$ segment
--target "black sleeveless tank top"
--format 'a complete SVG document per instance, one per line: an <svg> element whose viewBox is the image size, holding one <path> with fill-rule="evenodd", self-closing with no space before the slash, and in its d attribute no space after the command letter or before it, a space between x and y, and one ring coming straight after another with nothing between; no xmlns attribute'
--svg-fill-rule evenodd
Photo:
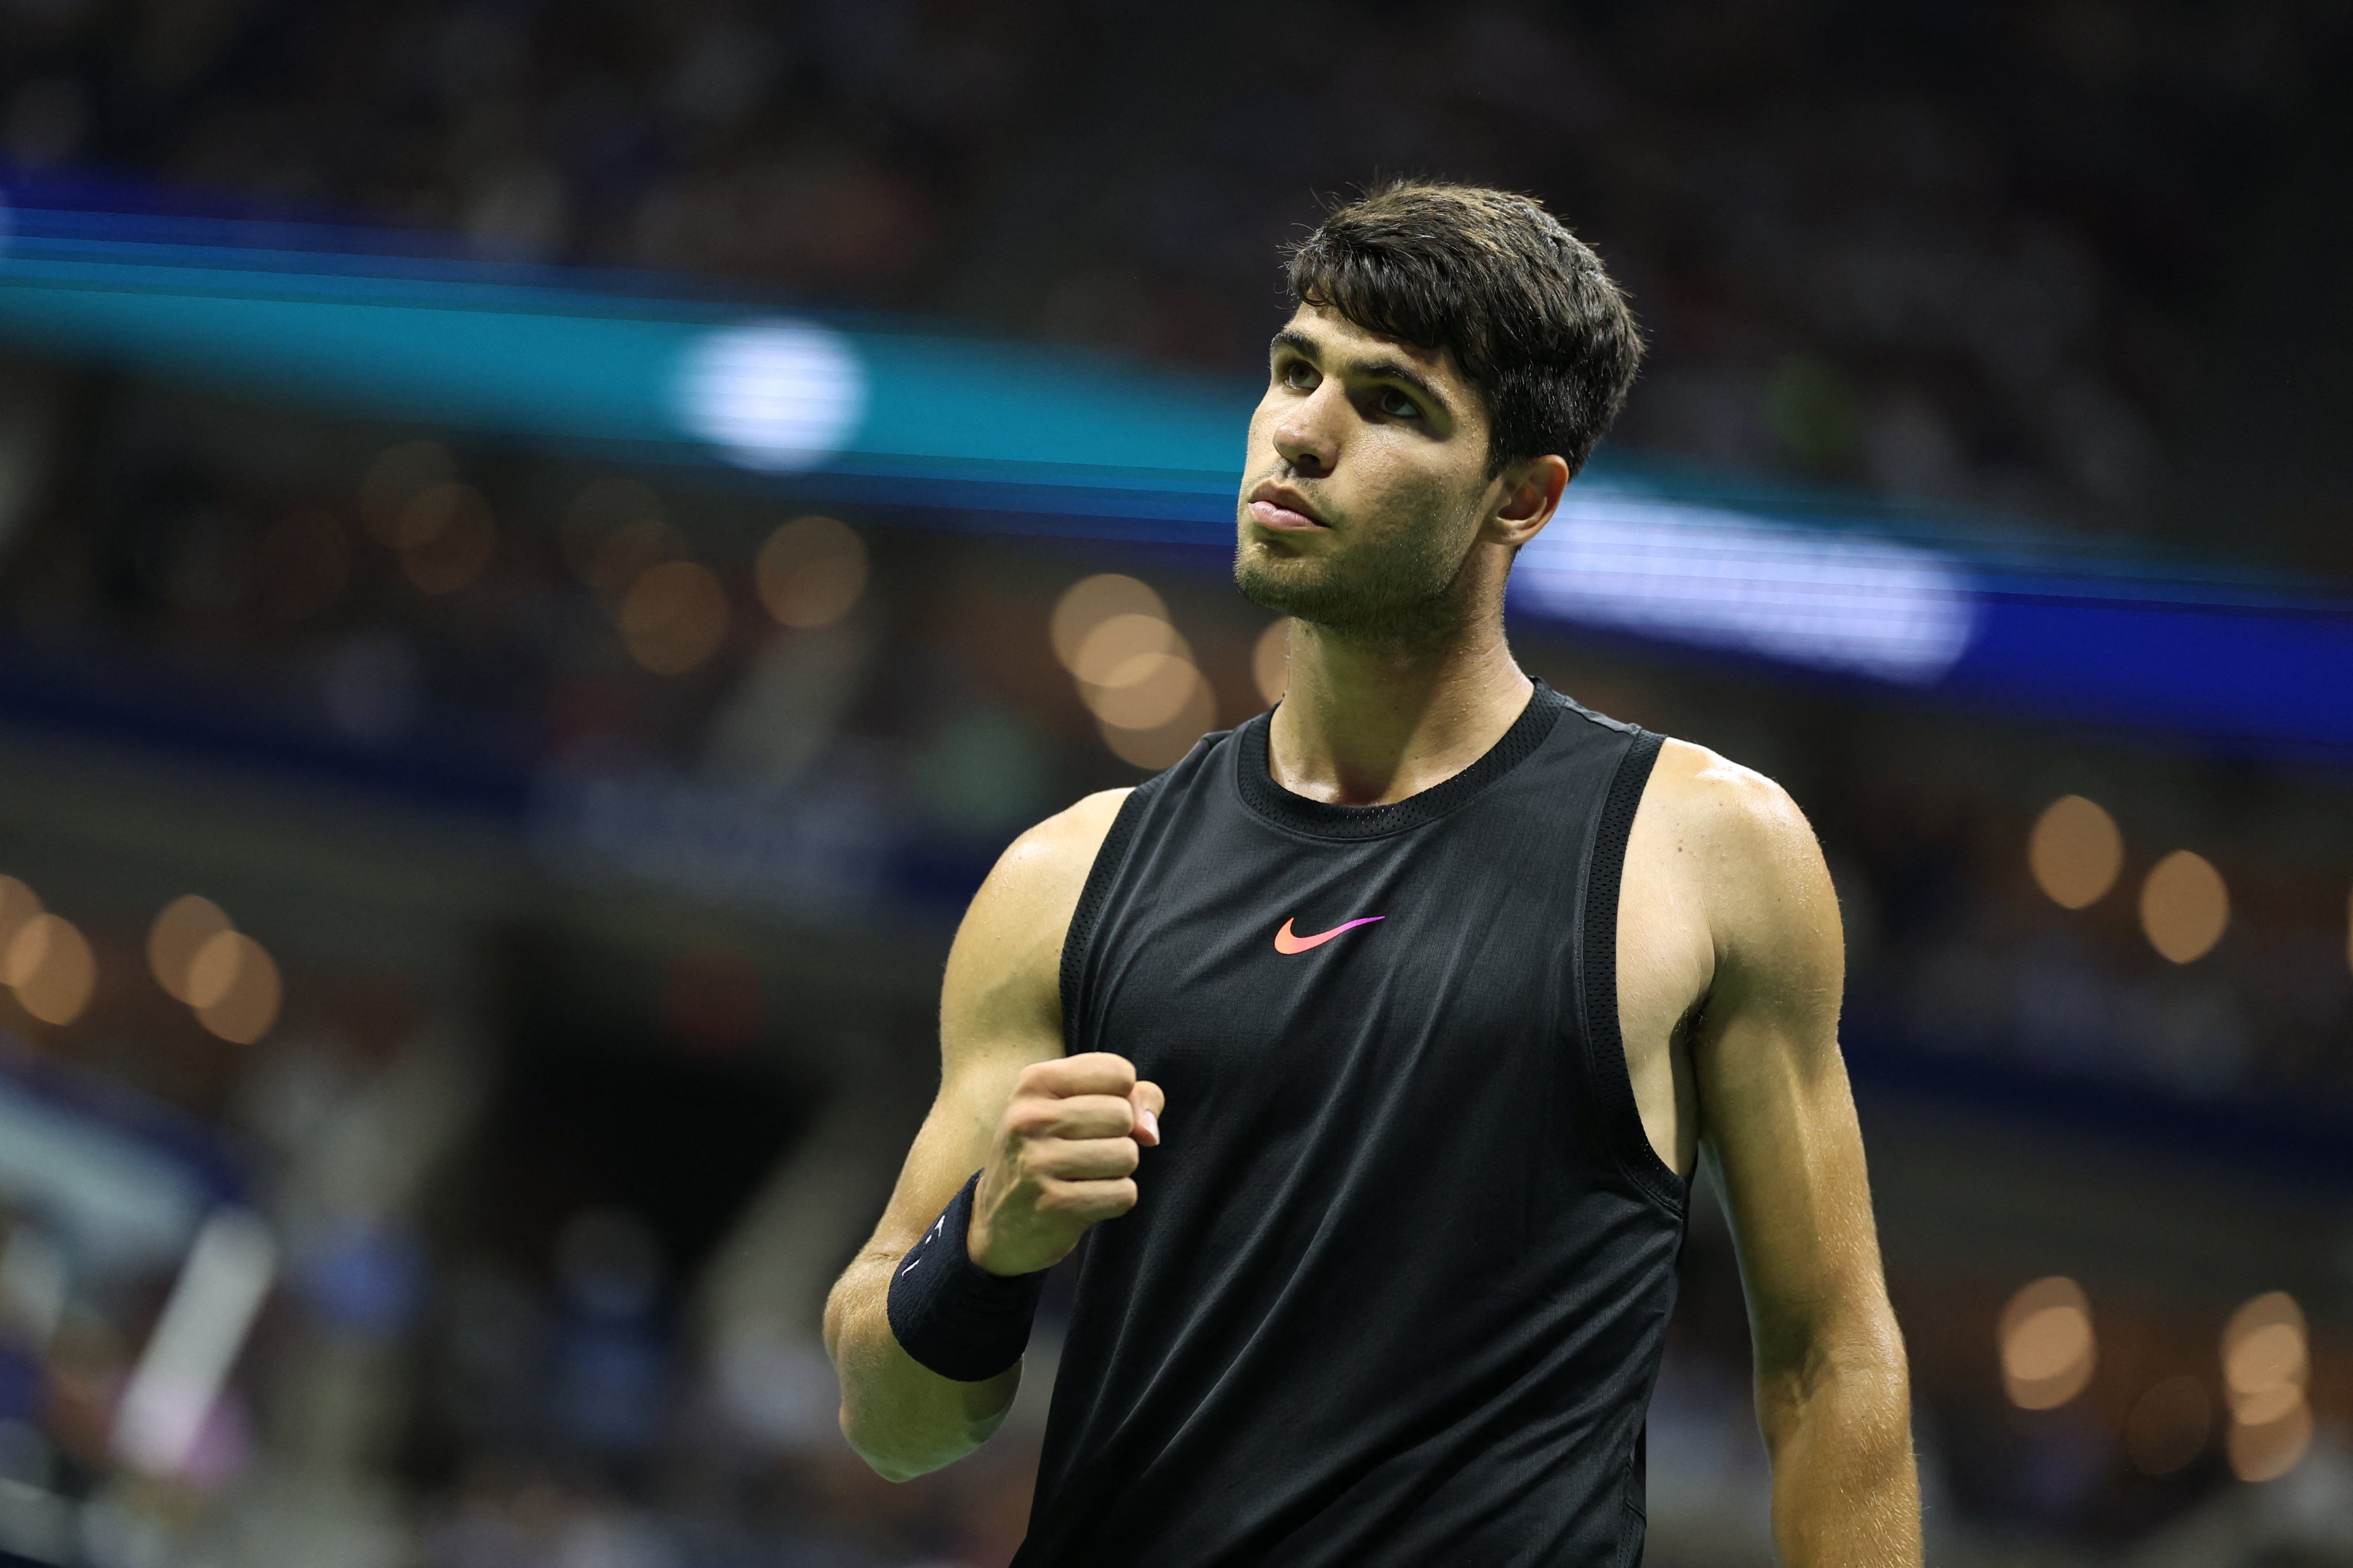
<svg viewBox="0 0 2353 1568"><path fill-rule="evenodd" d="M1335 807L1282 791L1267 770L1268 716L1213 737L1128 797L1098 855L1067 936L1060 984L1069 1051L1114 1050L1166 1090L1164 1145L1143 1152L1137 1208L1086 1236L1027 1541L1014 1562L1029 1568L1209 1568L1213 1565L1620 1568L1639 1559L1643 1531L1642 1426L1674 1294L1685 1192L1641 1130L1620 1045L1614 970L1619 883L1629 830L1661 738L1594 713L1539 684L1527 710L1488 755L1435 788L1388 806Z"/></svg>

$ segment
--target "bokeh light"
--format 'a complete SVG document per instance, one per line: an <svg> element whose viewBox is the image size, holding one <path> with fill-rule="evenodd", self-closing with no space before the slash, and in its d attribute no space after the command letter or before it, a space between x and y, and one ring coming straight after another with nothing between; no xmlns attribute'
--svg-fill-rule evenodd
<svg viewBox="0 0 2353 1568"><path fill-rule="evenodd" d="M1217 720L1216 692L1198 668L1190 647L1170 623L1166 604L1155 591L1134 577L1106 573L1083 579L1065 590L1052 614L1049 630L1056 656L1071 674L1110 750L1133 765L1156 771L1176 762Z"/></svg>
<svg viewBox="0 0 2353 1568"><path fill-rule="evenodd" d="M1279 702L1287 689L1290 619L1285 617L1271 622L1255 641L1252 658L1252 672L1255 684L1263 700L1271 707Z"/></svg>
<svg viewBox="0 0 2353 1568"><path fill-rule="evenodd" d="M601 602L614 607L644 574L655 565L684 558L690 551L685 540L657 517L638 517L607 533L586 567L586 578Z"/></svg>
<svg viewBox="0 0 2353 1568"><path fill-rule="evenodd" d="M2051 803L2037 818L2029 839L2029 865L2039 888L2056 902L2068 909L2083 909L2103 898L2114 887L2122 867L2124 847L2120 831L2108 811L2082 795L2067 795Z"/></svg>
<svg viewBox="0 0 2353 1568"><path fill-rule="evenodd" d="M2293 1470L2309 1454L2313 1435L2313 1415L2309 1405L2300 1398L2277 1419L2261 1424L2236 1422L2232 1426L2225 1445L2232 1472L2244 1481L2258 1482L2274 1480Z"/></svg>
<svg viewBox="0 0 2353 1568"><path fill-rule="evenodd" d="M1113 749L1131 763L1142 756L1178 755L1215 718L1215 696L1193 660L1189 646L1166 622L1143 614L1120 614L1100 622L1080 645L1071 662L1083 700L1108 731L1121 731L1154 737L1113 742Z"/></svg>
<svg viewBox="0 0 2353 1568"><path fill-rule="evenodd" d="M1164 623L1169 619L1166 604L1155 590L1134 577L1114 574L1101 574L1080 580L1064 592L1058 601L1050 620L1050 635L1057 658L1076 675L1078 652L1092 633L1105 621L1123 616L1140 616Z"/></svg>
<svg viewBox="0 0 2353 1568"><path fill-rule="evenodd" d="M426 594L438 595L457 591L474 581L489 564L496 551L499 531L487 500L471 487L452 483L434 486L417 494L402 509L394 530L402 571L414 586Z"/></svg>
<svg viewBox="0 0 2353 1568"><path fill-rule="evenodd" d="M27 885L13 877L0 876L0 954L4 954L16 931L28 921L45 911L43 903Z"/></svg>
<svg viewBox="0 0 2353 1568"><path fill-rule="evenodd" d="M1860 1120L1908 1365L1931 1561L2095 1568L2306 1568L2353 1543L2353 1256L2339 1259L2353 1124L2353 773L2310 763L2353 752L2353 619L2337 614L2353 478L2308 396L2343 362L2327 132L2353 17L2327 5L1943 7L1928 19L1851 6L1788 28L1523 5L1333 10L1322 56L1377 68L1381 109L1294 158L1235 157L1234 109L1297 77L1250 6L1186 15L1173 55L1117 14L996 6L127 6L20 0L0 103L0 610L10 648L0 893L0 1551L120 1568L271 1556L328 1563L1011 1561L1021 1549L1041 1434L1025 1408L977 1455L902 1486L853 1452L818 1309L868 1245L938 1067L927 1019L961 910L1022 831L1092 792L1207 760L1206 734L1287 703L1292 657L1322 680L1329 628L1232 593L1224 514L1257 479L1233 387L1261 357L1274 249L1323 216L1308 190L1447 170L1556 187L1663 350L1510 586L1514 653L1599 712L1705 740L1802 795L1835 884ZM1747 1568L1774 1557L1736 1238L1699 1204L1659 1376L1653 1558ZM1396 888L1312 879L1231 942L1315 995L1409 1005ZM1177 1085L1174 1152L1138 1176L1182 1179L1187 1131L1250 1110ZM2173 918L2185 847L2220 873L2203 933ZM1267 952L1294 906L1297 933L1392 916L1307 955ZM176 1295L209 1347L199 1380L162 1325ZM1543 866L1471 867L1541 903ZM2266 481L2200 506L2230 458ZM2168 396L2167 364L2243 396ZM190 1258L230 1226L227 1274Z"/></svg>
<svg viewBox="0 0 2353 1568"><path fill-rule="evenodd" d="M2312 1443L2313 1415L2306 1395L2310 1369L2308 1327L2301 1306L2286 1292L2267 1292L2242 1304L2225 1324L2220 1345L2223 1379L2232 1421L2226 1446L2232 1472L2245 1481L2267 1481L2286 1474L2304 1459Z"/></svg>
<svg viewBox="0 0 2353 1568"><path fill-rule="evenodd" d="M2026 1410L2053 1409L2073 1400L2088 1385L2096 1362L2096 1343L2088 1299L2073 1279L2052 1276L2029 1284L2015 1293L2000 1316L1998 1342L2005 1388L2012 1403Z"/></svg>
<svg viewBox="0 0 2353 1568"><path fill-rule="evenodd" d="M2246 1425L2263 1426L2285 1416L2294 1405L2302 1403L2309 1369L2308 1330L2300 1306L2285 1292L2271 1292L2253 1299L2237 1310L2225 1326L2221 1348L2224 1383L2234 1420Z"/></svg>
<svg viewBox="0 0 2353 1568"><path fill-rule="evenodd" d="M364 472L359 489L362 521L371 534L388 546L399 549L403 513L413 500L423 491L457 479L457 466L448 449L436 442L423 440L400 443L385 449Z"/></svg>
<svg viewBox="0 0 2353 1568"><path fill-rule="evenodd" d="M1157 730L1169 726L1198 703L1208 686L1196 666L1181 652L1140 655L1118 665L1113 683L1085 688L1087 702L1099 720L1115 729L1132 731Z"/></svg>
<svg viewBox="0 0 2353 1568"><path fill-rule="evenodd" d="M1165 618L1143 614L1122 614L1101 621L1082 642L1069 663L1073 676L1083 685L1100 689L1130 686L1146 680L1159 661L1173 657L1191 660L1183 641Z"/></svg>
<svg viewBox="0 0 2353 1568"><path fill-rule="evenodd" d="M657 536L666 528L664 507L656 490L640 480L604 476L584 486L566 507L559 531L559 548L567 568L584 582L596 582L598 556L614 535L634 526L649 524ZM626 577L613 591L627 587ZM636 571L652 562L638 562Z"/></svg>
<svg viewBox="0 0 2353 1568"><path fill-rule="evenodd" d="M0 973L27 1013L46 1023L63 1026L81 1015L94 992L97 976L96 955L86 937L74 924L53 913L40 913L24 921L11 937L4 957L0 957Z"/></svg>
<svg viewBox="0 0 2353 1568"><path fill-rule="evenodd" d="M233 921L218 905L200 895L187 894L168 903L151 925L146 952L153 977L167 994L185 1003L194 1003L190 973L198 954L216 936L234 929Z"/></svg>
<svg viewBox="0 0 2353 1568"><path fill-rule="evenodd" d="M2139 910L2143 930L2157 951L2173 963L2187 964L2207 954L2221 938L2229 921L2229 898L2223 879L2212 863L2187 849L2168 854L2151 869L2141 891Z"/></svg>
<svg viewBox="0 0 2353 1568"><path fill-rule="evenodd" d="M834 518L811 514L782 524L764 543L754 561L755 586L763 605L779 624L807 630L834 624L850 612L864 593L870 574L865 542L852 528Z"/></svg>
<svg viewBox="0 0 2353 1568"><path fill-rule="evenodd" d="M1181 759L1216 721L1215 695L1208 681L1189 663L1182 668L1191 675L1191 684L1185 695L1183 705L1169 720L1154 728L1124 728L1105 721L1099 725L1107 746L1123 760L1137 767L1158 772Z"/></svg>
<svg viewBox="0 0 2353 1568"><path fill-rule="evenodd" d="M2123 1431L2126 1452L2137 1470L2147 1476L2163 1477L2188 1468L2205 1450L2214 1426L2213 1403L2204 1385L2193 1376L2178 1374L2160 1380L2143 1393L2128 1412Z"/></svg>
<svg viewBox="0 0 2353 1568"><path fill-rule="evenodd" d="M201 1024L214 1035L238 1044L250 1044L261 1038L277 1021L282 1000L282 982L273 957L253 938L233 930L219 931L202 945L189 966L186 997Z"/></svg>
<svg viewBox="0 0 2353 1568"><path fill-rule="evenodd" d="M699 563L672 560L649 568L630 585L616 612L616 621L628 652L649 672L665 675L683 674L702 666L715 652L726 636L730 614L724 589L715 574Z"/></svg>

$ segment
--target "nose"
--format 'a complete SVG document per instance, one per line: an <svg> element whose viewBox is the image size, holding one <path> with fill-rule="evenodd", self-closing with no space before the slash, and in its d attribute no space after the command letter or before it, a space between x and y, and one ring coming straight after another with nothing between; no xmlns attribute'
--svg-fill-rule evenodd
<svg viewBox="0 0 2353 1568"><path fill-rule="evenodd" d="M1330 395L1334 384L1328 381L1283 412L1271 432L1276 452L1298 477L1315 478L1329 475L1338 457L1338 441L1332 428Z"/></svg>

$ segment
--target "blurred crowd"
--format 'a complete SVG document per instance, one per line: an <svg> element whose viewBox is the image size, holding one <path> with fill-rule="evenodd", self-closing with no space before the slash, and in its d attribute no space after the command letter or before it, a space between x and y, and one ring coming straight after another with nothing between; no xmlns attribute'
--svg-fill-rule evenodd
<svg viewBox="0 0 2353 1568"><path fill-rule="evenodd" d="M294 4L290 0L16 0L0 11L0 144L21 165L110 167L290 208L460 231L494 254L692 270L825 301L898 307L1225 367L1257 363L1276 302L1275 249L1312 218L1316 196L1394 174L1472 178L1533 190L1598 246L1632 291L1655 352L1620 436L1656 452L2108 531L2164 529L2212 543L2213 440L2251 390L2232 348L2283 223L2303 208L2304 147L2348 38L2340 10L2295 0L2217 7L2075 1L1976 6L1741 4L1309 7L1271 38L1254 7L902 0L542 5L527 0ZM2231 546L2341 568L2338 513L2248 497Z"/></svg>
<svg viewBox="0 0 2353 1568"><path fill-rule="evenodd" d="M1282 685L1267 617L1234 595L1217 560L982 542L877 510L818 516L774 493L718 488L261 407L211 410L171 389L50 376L79 421L0 570L9 719L203 751L520 826L558 879L782 918L852 910L936 942L1005 838L1065 801L1163 764L1165 735L1122 721L1094 665L1142 657L1185 676L1174 743L1260 710ZM14 1405L17 1479L84 1500L77 1528L100 1568L142 1561L108 1535L197 1520L228 1563L287 1531L343 1532L356 1562L644 1567L1001 1562L1022 1524L1035 1426L980 1462L910 1490L869 1477L831 1430L829 1376L808 1339L696 1317L711 1242L743 1187L670 1185L667 1216L557 1169L653 1101L680 1105L701 1131L665 1157L758 1173L791 1139L790 1116L722 1137L695 1082L586 1076L586 1026L559 1026L563 1062L515 1080L535 1023L459 995L417 995L398 973L324 973L288 950L283 1021L242 1050L162 993L121 998L142 932L90 922L103 985L84 1016L43 1014L27 984L5 1006L48 1062L128 1087L248 1160L245 1193L286 1239L286 1279L225 1415L188 1459L216 1503L195 1510L121 1479L109 1415L169 1283L151 1260L89 1279L44 1320ZM2346 918L2353 849L2253 809L2191 761L2157 787L2097 747L2020 767L1842 703L1623 664L1605 647L1525 626L1521 657L1565 690L1776 770L1808 808L1832 858L1852 956L1845 1037L1858 1072L1957 1064L2019 1100L2111 1090L2181 1106L2295 1107L2341 1127L2353 1014ZM2063 1415L2020 1427L1993 1373L1990 1300L1957 1315L1921 1372L1925 1407L1950 1429L1956 1518L2020 1516L2098 1541L2161 1524L2229 1479L2216 1440L2159 1476L2137 1470L2113 1431ZM1721 1236L1695 1246L1688 1303L1655 1429L1686 1512L1761 1494L1745 1385L1746 1328ZM762 981L723 952L683 957L616 1050L680 1062L756 1060ZM2116 843L2094 886L2036 849L2052 801L2032 778L2075 778ZM2221 923L2186 950L2149 911L2154 868L2187 847L2222 890ZM722 1089L734 1102L786 1104L799 1091L741 1065ZM586 1127L563 1159L533 1152L557 1121ZM502 1094L529 1118L463 1126ZM1099 643L1144 629L1145 656Z"/></svg>
<svg viewBox="0 0 2353 1568"><path fill-rule="evenodd" d="M2341 1113L2353 1100L2353 963L2348 963L2348 897L2353 875L2338 851L2303 856L2233 831L2225 814L2202 822L2138 823L2140 840L2090 908L2066 909L2035 881L2027 854L2037 816L2050 803L1977 798L1910 778L1859 782L1851 796L1814 810L1841 871L1850 946L1848 1034L1854 1049L1895 1048L2005 1065L2031 1076L2128 1086L2189 1101L2233 1100ZM2174 845L2149 840L2169 830L2189 836L2213 857L2222 889L2216 934L2185 958L2153 941L2148 877Z"/></svg>
<svg viewBox="0 0 2353 1568"><path fill-rule="evenodd" d="M1226 725L1280 690L1264 616L1238 600L1210 560L1145 566L1071 550L991 546L904 527L890 514L814 517L785 502L288 417L301 462L171 437L170 394L90 392L89 467L64 468L0 572L16 720L104 710L122 669L168 676L185 723L209 715L251 757L342 756L433 805L434 781L462 773L524 816L560 874L790 917L809 888L811 847L853 839L876 852L838 860L830 887L938 935L1008 835L1083 790L1131 780L1159 762L1091 710L1074 605L1166 616ZM203 1514L207 1531L340 1531L358 1562L661 1565L991 1563L1018 1537L1035 1436L1008 1435L992 1458L910 1490L869 1477L831 1432L829 1376L807 1339L696 1326L674 1229L576 1183L551 1199L512 1121L450 1153L521 1026L455 998L418 999L394 973L325 973L288 956L285 1017L255 1052L200 1031L160 993L137 1005L103 994L80 1019L12 1018L52 1062L100 1071L244 1152L263 1174L248 1191L287 1237L289 1285L208 1449L228 1500ZM1852 953L1846 1038L1858 1067L1957 1061L2028 1098L2058 1082L2189 1103L2345 1105L2353 1007L2344 901L2353 863L2282 855L2236 811L2147 816L2128 789L2110 798L2122 844L2094 898L2054 896L2029 850L2047 805L2000 765L1975 771L1887 741L1863 714L1831 708L1805 721L1807 762L1785 772L1829 847ZM1962 1427L1959 1506L2110 1536L2168 1519L2228 1479L2218 1451L2163 1477L2143 1476L2095 1426L2004 1424L1987 1306L1956 1321L1951 1356L1923 1365L1923 1394ZM18 1479L83 1497L82 1535L174 1515L115 1479L105 1414L162 1302L153 1261L50 1313L12 1406ZM1721 1240L1699 1244L1656 1435L1691 1508L1760 1495L1737 1291ZM1519 647L1533 668L1599 705L1742 752L1754 705L1711 682L1655 673L1633 685L1605 651L1525 629ZM662 847L660 821L613 811L615 842L545 812L585 781L644 800L730 802L786 836L773 862ZM2172 835L2201 849L2227 891L2224 926L2187 963L2159 951L2136 899ZM625 1048L689 1058L742 1044L739 997L726 967L672 969L658 1029ZM93 928L102 973L136 969L140 931ZM537 1079L542 1118L595 1117ZM683 1101L691 1087L659 1081L634 1093Z"/></svg>
<svg viewBox="0 0 2353 1568"><path fill-rule="evenodd" d="M41 433L0 451L0 721L13 734L128 749L167 782L223 763L307 801L363 801L480 826L583 904L639 894L638 954L532 980L547 932L462 931L458 979L401 954L338 967L266 919L198 932L269 979L267 1012L228 1018L103 871L0 887L0 1554L108 1568L328 1561L373 1568L892 1568L1002 1563L1024 1524L1038 1426L1030 1407L977 1459L907 1488L873 1479L833 1431L831 1375L804 1323L729 1316L725 1230L760 1219L766 1169L815 1133L804 1038L853 982L904 993L889 1070L927 1091L930 992L948 926L1009 836L1085 791L1132 782L1280 695L1280 637L1205 555L986 540L882 507L817 510L776 489L553 457L165 384L0 362L0 423ZM1628 281L1655 349L1620 438L1709 465L2092 531L2200 533L2183 521L2246 258L2346 29L2327 6L1723 5L1306 7L1277 27L1247 7L868 0L780 6L427 0L0 0L0 154L27 170L120 172L272 207L458 232L491 255L693 271L760 294L924 312L1218 368L1248 369L1279 307L1274 255L1327 191L1397 172L1479 177L1544 195ZM1851 947L1845 1040L1859 1082L1907 1075L2025 1105L2132 1108L2119 1124L2342 1128L2353 1102L2352 847L2328 794L2255 783L2230 765L1948 714L1930 721L1725 666L1629 665L1620 647L1515 626L1524 663L1592 705L1754 761L1789 784L1826 843ZM2100 1380L2075 1404L2030 1411L2004 1392L1996 1324L2013 1281L1897 1282L1915 1346L1931 1509L2086 1543L2128 1540L2219 1496L2232 1473L2203 1317L2102 1300ZM1651 1435L1657 1562L1764 1562L1761 1458L1746 1387L1746 1325L1729 1241L1703 1215ZM261 1215L275 1255L227 1247L215 1293L254 1281L249 1351L195 1415L138 1398L205 1212ZM2342 1359L2313 1374L2307 1486L2353 1488ZM2336 513L2243 519L2233 549L2343 567ZM913 961L834 960L818 937L887 928ZM2199 1383L2193 1423L2143 1415L2164 1379ZM797 991L758 964L789 947L833 967Z"/></svg>
<svg viewBox="0 0 2353 1568"><path fill-rule="evenodd" d="M86 472L67 472L0 574L0 604L20 647L15 700L101 706L111 667L164 669L251 748L290 734L424 794L465 776L483 801L520 812L555 856L672 880L691 894L786 905L817 895L956 912L999 844L1061 803L1173 761L1201 729L1236 723L1271 700L1266 617L1238 599L1208 558L1157 573L1142 595L1198 668L1199 704L1176 712L1168 743L1097 720L1102 693L1075 679L1065 593L1111 558L977 543L873 519L802 515L775 498L667 486L495 450L458 455L429 440L319 441L310 461L264 474L224 453L136 435L171 420L119 399ZM2353 1086L2346 861L2323 826L2292 847L2226 794L2123 827L2131 850L2088 908L2066 909L2036 884L2025 848L2043 806L1994 769L1977 779L1922 765L1902 747L1811 747L1790 779L1829 845L1848 906L1852 1032L1860 1046L1982 1058L2044 1074L2152 1085L2176 1096L2342 1102ZM2152 945L2136 893L2160 853L2189 846L2220 871L2220 934L2180 963ZM1552 632L1523 631L1534 662L1574 693L1590 663ZM1735 704L1702 699L1659 724L1706 740ZM664 823L734 823L721 851L706 854Z"/></svg>

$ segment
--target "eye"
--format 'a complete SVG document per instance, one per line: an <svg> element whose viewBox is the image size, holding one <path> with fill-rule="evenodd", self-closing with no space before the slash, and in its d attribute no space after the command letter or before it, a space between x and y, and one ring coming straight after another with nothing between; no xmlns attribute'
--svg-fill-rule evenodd
<svg viewBox="0 0 2353 1568"><path fill-rule="evenodd" d="M1312 389L1316 384L1317 375L1314 367L1302 360L1293 359L1284 363L1278 370L1278 379L1282 384L1292 389L1303 391Z"/></svg>
<svg viewBox="0 0 2353 1568"><path fill-rule="evenodd" d="M1421 409L1409 395L1396 387L1385 387L1380 390L1376 405L1380 413L1389 417L1408 419L1418 419L1423 416Z"/></svg>

